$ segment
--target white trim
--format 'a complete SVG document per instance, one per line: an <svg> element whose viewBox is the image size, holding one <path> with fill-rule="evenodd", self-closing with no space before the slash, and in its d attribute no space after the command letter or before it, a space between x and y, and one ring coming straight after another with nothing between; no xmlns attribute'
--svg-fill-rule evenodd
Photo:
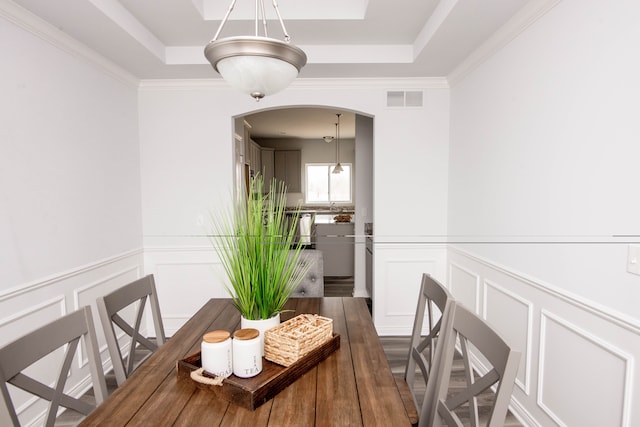
<svg viewBox="0 0 640 427"><path fill-rule="evenodd" d="M79 301L81 293L117 278L123 276L128 273L134 271L137 273L136 278L141 278L141 265L134 265L126 268L83 286L73 289L73 301L75 310L80 310L80 303ZM86 359L81 346L79 346L79 368L82 368L88 364L88 356ZM99 348L100 353L107 349L106 343L102 348ZM122 330L118 339L125 334ZM97 328L95 328L97 335Z"/></svg>
<svg viewBox="0 0 640 427"><path fill-rule="evenodd" d="M516 377L515 382L523 391L526 395L530 395L531 362L533 357L532 351L533 339L533 325L534 321L533 317L533 308L534 306L532 302L505 288L490 280L486 279L484 281L483 304L483 318L487 321L487 292L488 288L492 288L514 300L521 303L526 307L527 311L526 346L527 346L525 357L526 357L525 363L524 384Z"/></svg>
<svg viewBox="0 0 640 427"><path fill-rule="evenodd" d="M197 246L181 245L176 246L145 246L144 251L145 254L150 253L177 252L215 252L215 248L211 245L212 246ZM195 236L198 237L205 237L203 236Z"/></svg>
<svg viewBox="0 0 640 427"><path fill-rule="evenodd" d="M319 78L296 79L288 89L377 89L385 91L389 89L417 90L430 89L448 89L449 85L446 78L435 77L425 78ZM139 86L140 90L212 90L227 89L232 90L228 84L220 78L213 78L209 79L147 79L141 80Z"/></svg>
<svg viewBox="0 0 640 427"><path fill-rule="evenodd" d="M523 426L532 427L543 427L532 415L525 406L521 404L519 400L512 395L510 402L509 408L512 414L521 422Z"/></svg>
<svg viewBox="0 0 640 427"><path fill-rule="evenodd" d="M476 314L480 314L480 296L481 290L480 275L461 265L457 263L449 261L448 278L448 288L453 294L452 283L452 266L465 273L466 273L475 278L475 305L474 310Z"/></svg>
<svg viewBox="0 0 640 427"><path fill-rule="evenodd" d="M639 321L619 312L554 286L521 273L516 272L502 265L498 264L454 246L449 245L448 249L492 269L517 280L549 295L555 297L576 307L623 328L635 334L640 334L640 325Z"/></svg>
<svg viewBox="0 0 640 427"><path fill-rule="evenodd" d="M72 278L96 269L107 266L130 257L143 254L142 247L111 257L100 260L96 262L58 273L7 289L0 292L0 302L5 301L18 296L38 289L44 287L52 285L58 282Z"/></svg>
<svg viewBox="0 0 640 427"><path fill-rule="evenodd" d="M623 394L622 417L622 426L629 426L630 412L632 405L632 387L634 367L634 357L619 348L608 342L579 327L571 322L557 315L546 309L542 309L540 315L540 331L538 365L538 388L536 399L538 406L558 424L563 426L567 425L543 402L544 377L545 357L544 356L547 342L546 338L547 334L547 320L549 319L571 331L625 362L625 376Z"/></svg>
<svg viewBox="0 0 640 427"><path fill-rule="evenodd" d="M0 327L7 325L18 320L26 317L31 314L38 312L47 307L53 306L57 304L60 306L60 315L61 317L67 314L66 301L64 295L58 295L57 297L53 297L49 299L45 300L34 306L29 306L29 308L13 314L7 317L0 319ZM31 331L24 331L27 333Z"/></svg>
<svg viewBox="0 0 640 427"><path fill-rule="evenodd" d="M528 3L519 11L505 24L475 50L463 61L447 76L449 84L452 87L462 81L465 77L507 45L525 30L557 5L562 1L560 0L533 0Z"/></svg>
<svg viewBox="0 0 640 427"><path fill-rule="evenodd" d="M98 69L115 80L129 87L137 88L139 79L114 63L97 53L80 42L29 11L11 1L0 1L0 16L10 22L46 42L73 56L82 60Z"/></svg>

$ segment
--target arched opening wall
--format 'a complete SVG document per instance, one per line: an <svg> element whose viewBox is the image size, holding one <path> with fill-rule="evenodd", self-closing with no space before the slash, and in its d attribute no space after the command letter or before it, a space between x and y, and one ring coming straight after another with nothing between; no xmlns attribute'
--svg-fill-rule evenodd
<svg viewBox="0 0 640 427"><path fill-rule="evenodd" d="M410 330L421 273L426 270L445 280L445 247L437 242L425 242L424 236L446 235L446 217L448 166L449 91L444 80L411 80L324 81L298 82L284 92L260 101L259 109L289 106L320 105L361 112L373 118L372 213L376 238L376 252L374 269L373 310L377 328L391 333ZM223 278L210 242L205 236L211 210L227 202L233 190L234 180L233 159L234 119L257 109L256 101L226 87L222 82L142 82L139 95L143 227L146 271L156 274L159 290L172 305L162 308L170 330L176 329L202 305L202 301L176 297L177 293L210 297L225 297ZM424 104L419 107L391 107L387 105L388 92L401 90L422 91Z"/></svg>

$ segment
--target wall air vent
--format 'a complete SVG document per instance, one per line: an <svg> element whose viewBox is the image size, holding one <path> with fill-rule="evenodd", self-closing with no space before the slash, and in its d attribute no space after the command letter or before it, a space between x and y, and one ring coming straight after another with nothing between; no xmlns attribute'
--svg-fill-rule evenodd
<svg viewBox="0 0 640 427"><path fill-rule="evenodd" d="M387 91L387 107L423 107L423 91Z"/></svg>

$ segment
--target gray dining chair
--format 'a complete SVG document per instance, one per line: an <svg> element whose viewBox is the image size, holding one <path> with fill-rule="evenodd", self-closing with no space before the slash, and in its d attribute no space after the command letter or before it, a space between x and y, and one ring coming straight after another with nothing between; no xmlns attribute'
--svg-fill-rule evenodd
<svg viewBox="0 0 640 427"><path fill-rule="evenodd" d="M50 402L45 422L45 426L53 426L60 406L74 410L86 416L107 397L107 389L98 348L91 309L87 306L47 324L0 348L0 391L3 406L0 410L0 425L10 425L19 426L20 422L7 385L10 384L31 394ZM70 396L64 392L64 387L80 342L83 337L93 386L96 405ZM24 372L27 368L54 351L64 347L64 359L53 388Z"/></svg>
<svg viewBox="0 0 640 427"><path fill-rule="evenodd" d="M456 302L452 305L451 310L441 332L441 342L436 355L437 372L435 397L431 405L433 409L426 420L420 419L420 426L439 426L443 425L460 427L464 426L459 417L466 411L471 426L479 426L481 421L478 411L478 395L482 394L483 401L491 401L489 394L494 394L485 425L489 427L496 427L504 425L515 381L521 354L512 348L483 320L460 303ZM453 362L458 345L464 367L465 386L456 383L455 392L450 387ZM470 351L473 351L475 360L481 360L486 374L482 375L473 367Z"/></svg>
<svg viewBox="0 0 640 427"><path fill-rule="evenodd" d="M404 379L409 390L415 408L421 408L419 419L424 419L431 410L430 406L436 390L434 383L429 387L431 374L438 368L434 366L436 349L444 320L448 314L453 303L454 299L450 292L438 281L425 272L422 277L420 290L413 327ZM425 393L420 400L417 384L416 367L420 369L422 375ZM425 313L427 322L426 329L427 334L423 336L423 332L425 320ZM413 408L405 402L408 412L413 412Z"/></svg>
<svg viewBox="0 0 640 427"><path fill-rule="evenodd" d="M116 379L119 386L131 375L134 370L166 341L154 279L153 275L148 275L97 299L97 305ZM150 306L156 335L155 342L148 338L141 335L140 331L143 315L148 300ZM123 356L114 325L129 336L129 350L127 355ZM122 311L131 306L135 306L135 313L134 320L131 324L124 319ZM136 363L136 354L140 350L147 353Z"/></svg>

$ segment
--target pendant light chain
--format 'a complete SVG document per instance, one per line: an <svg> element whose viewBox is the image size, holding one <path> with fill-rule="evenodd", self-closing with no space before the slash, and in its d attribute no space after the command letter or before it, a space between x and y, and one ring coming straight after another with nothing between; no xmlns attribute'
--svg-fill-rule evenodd
<svg viewBox="0 0 640 427"><path fill-rule="evenodd" d="M285 27L285 26L284 22L280 14L278 6L276 0L273 0L273 6L274 8L280 23L284 36L285 41L288 43L290 41L290 37Z"/></svg>
<svg viewBox="0 0 640 427"><path fill-rule="evenodd" d="M259 27L258 23L260 19L262 20L264 37L268 37L268 33L266 16L264 4L264 0L255 0L255 15L254 26L255 36L259 36ZM216 41L227 22L231 12L233 11L237 0L232 0L227 11L216 32L214 37L210 41L210 43ZM277 2L273 0L272 3L283 32L284 39L287 43L290 42L290 36L287 31L283 20L281 16Z"/></svg>

